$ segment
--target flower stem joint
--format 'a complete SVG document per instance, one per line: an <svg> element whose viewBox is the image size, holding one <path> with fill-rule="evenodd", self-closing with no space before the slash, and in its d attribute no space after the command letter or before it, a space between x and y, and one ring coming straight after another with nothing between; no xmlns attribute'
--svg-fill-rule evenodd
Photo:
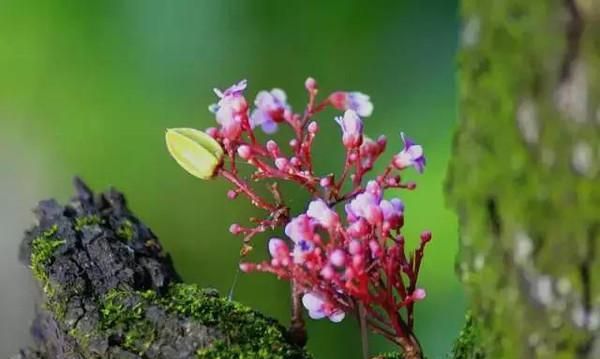
<svg viewBox="0 0 600 359"><path fill-rule="evenodd" d="M219 101L208 108L214 113L218 126L210 128L204 132L192 129L173 129L166 132L168 151L187 172L201 179L220 177L231 183L233 188L226 193L229 200L244 196L255 206L264 210L263 218L251 218L252 226L231 225L230 232L243 238L242 257L250 251L253 237L268 230L284 229L285 238L271 238L267 244L270 258L258 263L242 261L239 268L244 272L268 272L293 283L295 304L304 306L312 319L327 318L333 322L341 322L347 314L354 314L371 329L397 344L414 357L420 357L421 349L413 332L414 303L425 299L425 290L416 286L425 247L432 237L429 231L422 232L416 251L408 253L402 231L405 219L405 206L400 198L386 198L385 192L390 189L415 189L415 183L402 181L401 172L412 167L422 174L426 163L423 148L401 133L404 147L393 156L381 174L366 178L384 152L387 144L385 136L373 140L364 134L364 120L374 112L369 96L359 92L335 91L318 102L318 84L312 77L304 82L309 101L303 111L294 114L283 89L258 92L252 110L243 95L248 83L244 80L223 91L215 89ZM347 153L338 173L317 174L314 169L313 143L320 127L316 116L328 106L344 112L335 119L341 129L341 144ZM290 208L276 184L283 181L293 183L309 193L312 198L303 212L290 219ZM258 127L267 136L277 131L281 126L288 126L294 133L287 146L282 146L273 139L259 140ZM253 168L251 175L242 175L237 168L238 162L245 162ZM297 318L298 308L294 308L293 325L303 326L301 315ZM268 185L270 196L257 189L261 182Z"/></svg>

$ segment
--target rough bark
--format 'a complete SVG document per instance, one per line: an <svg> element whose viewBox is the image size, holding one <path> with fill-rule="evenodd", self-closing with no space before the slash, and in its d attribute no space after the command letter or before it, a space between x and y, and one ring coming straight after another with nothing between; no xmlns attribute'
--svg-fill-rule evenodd
<svg viewBox="0 0 600 359"><path fill-rule="evenodd" d="M215 291L181 283L168 255L164 253L155 235L128 210L123 195L113 189L97 197L80 180L75 180L76 197L65 207L52 200L41 202L36 210L38 224L27 233L22 244L22 260L30 265L44 292L44 305L31 329L37 346L22 351L16 358L193 358L309 358L302 349L290 344L283 327L276 322L238 303L221 298Z"/></svg>
<svg viewBox="0 0 600 359"><path fill-rule="evenodd" d="M460 223L460 251L458 271L467 288L473 311L472 327L465 332L476 333L477 346L467 338L462 357L519 358L600 358L600 104L600 2L596 0L463 0L461 9L464 26L459 57L460 117L447 182L448 200L457 211Z"/></svg>

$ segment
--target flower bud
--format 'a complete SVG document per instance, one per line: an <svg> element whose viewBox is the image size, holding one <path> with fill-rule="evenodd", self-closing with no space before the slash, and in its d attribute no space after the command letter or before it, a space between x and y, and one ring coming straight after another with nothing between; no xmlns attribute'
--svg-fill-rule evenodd
<svg viewBox="0 0 600 359"><path fill-rule="evenodd" d="M353 240L349 243L348 248L349 253L353 255L361 253L362 251L361 243L357 240Z"/></svg>
<svg viewBox="0 0 600 359"><path fill-rule="evenodd" d="M267 149L272 155L277 156L279 153L279 147L275 141L271 140L270 140L266 143L266 147Z"/></svg>
<svg viewBox="0 0 600 359"><path fill-rule="evenodd" d="M168 129L165 137L168 150L171 155L179 165L192 175L201 179L210 179L215 175L216 171L222 162L224 153L219 143L209 135L201 131L190 128L176 128L174 129Z"/></svg>
<svg viewBox="0 0 600 359"><path fill-rule="evenodd" d="M335 272L333 268L330 266L328 265L324 267L323 268L320 273L325 279L329 279L333 278Z"/></svg>
<svg viewBox="0 0 600 359"><path fill-rule="evenodd" d="M238 194L239 193L233 190L229 190L227 193L227 195L228 199L232 200L236 198L237 198Z"/></svg>
<svg viewBox="0 0 600 359"><path fill-rule="evenodd" d="M424 243L426 243L430 241L432 237L432 233L429 231L423 231L420 236L421 241Z"/></svg>
<svg viewBox="0 0 600 359"><path fill-rule="evenodd" d="M329 257L329 261L336 267L340 267L344 266L346 259L346 255L343 250L339 249L336 249L331 253Z"/></svg>
<svg viewBox="0 0 600 359"><path fill-rule="evenodd" d="M347 110L342 117L337 117L336 121L340 126L342 130L343 136L342 141L345 147L349 149L352 148L356 148L360 146L363 140L363 124L361 119L355 111L351 110Z"/></svg>
<svg viewBox="0 0 600 359"><path fill-rule="evenodd" d="M318 87L318 85L315 79L311 77L308 77L305 82L305 87L308 91L312 91L317 89Z"/></svg>
<svg viewBox="0 0 600 359"><path fill-rule="evenodd" d="M242 145L238 147L237 152L241 159L247 160L251 157L252 151L249 145Z"/></svg>
<svg viewBox="0 0 600 359"><path fill-rule="evenodd" d="M321 178L319 182L321 187L326 188L330 187L333 183L333 174L332 176L331 174Z"/></svg>
<svg viewBox="0 0 600 359"><path fill-rule="evenodd" d="M235 224L230 225L229 230L229 232L235 235L241 233L241 226L239 224L233 223Z"/></svg>
<svg viewBox="0 0 600 359"><path fill-rule="evenodd" d="M416 288L412 294L411 296L414 301L416 301L424 299L426 296L426 292L424 289L420 288Z"/></svg>
<svg viewBox="0 0 600 359"><path fill-rule="evenodd" d="M288 164L288 160L287 159L283 157L280 157L275 160L275 166L280 170L284 170Z"/></svg>

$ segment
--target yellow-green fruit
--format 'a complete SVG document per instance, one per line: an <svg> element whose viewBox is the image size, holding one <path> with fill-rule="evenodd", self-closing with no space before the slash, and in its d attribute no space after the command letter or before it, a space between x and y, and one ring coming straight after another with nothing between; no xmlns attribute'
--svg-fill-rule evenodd
<svg viewBox="0 0 600 359"><path fill-rule="evenodd" d="M209 135L199 130L188 128L176 128L166 130L166 141L167 147L171 155L177 162L181 166L188 172L194 176L203 179L209 179L213 177L223 158L224 153L219 143Z"/></svg>

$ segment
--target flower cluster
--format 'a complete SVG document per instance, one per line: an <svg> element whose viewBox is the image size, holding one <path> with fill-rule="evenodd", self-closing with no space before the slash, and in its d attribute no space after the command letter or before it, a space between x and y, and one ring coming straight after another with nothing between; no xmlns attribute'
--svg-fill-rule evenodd
<svg viewBox="0 0 600 359"><path fill-rule="evenodd" d="M282 89L259 92L254 102L255 107L250 109L244 95L247 84L245 79L224 91L214 90L220 100L209 108L215 115L218 126L202 132L190 129L167 130L167 144L172 155L188 172L201 178L221 177L234 185L227 195L231 200L244 195L257 207L266 210L264 218L253 218L251 226L231 225L230 232L243 237L242 256L252 251L252 237L269 230L284 229L285 236L268 241L269 259L259 263L243 262L239 266L243 272L268 272L293 283L293 324L303 324L299 306L303 305L312 319L326 318L337 323L347 315L356 315L372 329L401 346L406 353L418 357L421 350L413 333L413 304L425 297L425 291L416 284L426 244L431 240L431 234L426 231L421 234L416 250L410 253L406 248L406 240L401 231L404 224L405 206L399 198L386 198L385 193L388 189L415 189L415 183L403 181L400 172L411 167L422 173L426 164L422 148L402 133L403 147L392 157L382 172L369 180L365 178L385 151L387 143L384 135L375 140L364 135L364 121L374 111L369 96L358 92L335 91L317 103L318 87L316 81L310 77L305 83L309 103L301 113L293 112ZM313 168L312 147L320 125L315 119L316 115L328 106L344 112L335 119L341 130L341 143L347 152L339 173L317 174ZM301 215L293 216L278 186L277 181L289 181L308 191L312 198ZM274 133L281 126L290 126L294 136L284 147L272 139L262 142L255 130L260 127L266 135ZM249 176L243 176L237 168L238 161L243 161L255 168ZM256 188L259 182L266 183L271 196L260 195Z"/></svg>

